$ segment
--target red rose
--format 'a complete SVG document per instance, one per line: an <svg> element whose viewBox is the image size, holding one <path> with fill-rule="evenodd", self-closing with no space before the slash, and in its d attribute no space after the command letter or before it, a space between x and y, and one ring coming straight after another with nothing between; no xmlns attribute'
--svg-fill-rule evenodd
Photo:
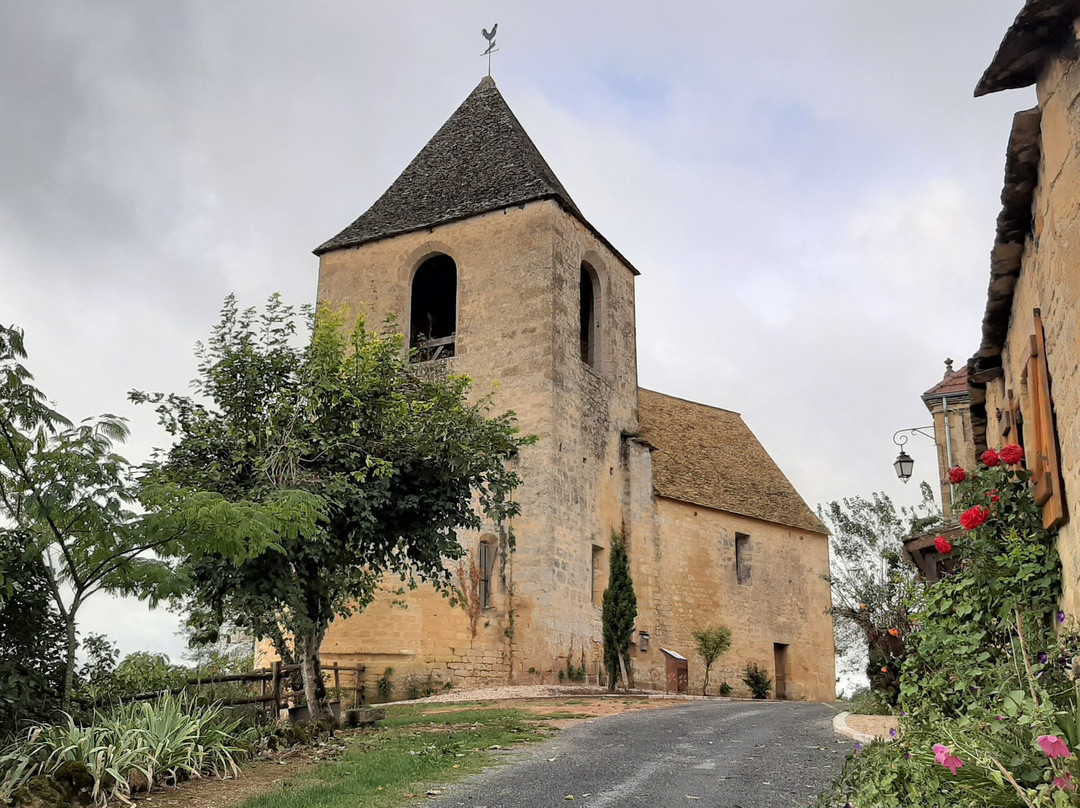
<svg viewBox="0 0 1080 808"><path fill-rule="evenodd" d="M967 475L964 469L958 466L949 469L948 474L949 479L952 484L958 484L962 482L966 479Z"/></svg>
<svg viewBox="0 0 1080 808"><path fill-rule="evenodd" d="M1000 461L1000 457L996 451L992 449L989 449L983 453L980 458L984 465L988 467L994 467L998 465Z"/></svg>
<svg viewBox="0 0 1080 808"><path fill-rule="evenodd" d="M1014 465L1020 462L1025 457L1023 448L1015 444L1010 444L1002 448L999 454L1000 460L1009 465Z"/></svg>
<svg viewBox="0 0 1080 808"><path fill-rule="evenodd" d="M985 523L990 513L989 509L979 506L975 506L964 512L960 518L961 525L967 530L972 530Z"/></svg>
<svg viewBox="0 0 1080 808"><path fill-rule="evenodd" d="M952 550L952 544L943 536L938 536L934 541L934 545L939 552L943 554L949 554Z"/></svg>

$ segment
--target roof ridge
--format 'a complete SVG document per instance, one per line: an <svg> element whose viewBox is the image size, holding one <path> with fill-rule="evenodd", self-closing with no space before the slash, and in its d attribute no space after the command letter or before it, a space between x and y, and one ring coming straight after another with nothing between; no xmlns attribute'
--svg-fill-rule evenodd
<svg viewBox="0 0 1080 808"><path fill-rule="evenodd" d="M741 412L718 406L704 403L678 396L676 396L652 389L638 386L639 393L642 392L650 393L679 401L711 410L723 412L738 416L742 418Z"/></svg>

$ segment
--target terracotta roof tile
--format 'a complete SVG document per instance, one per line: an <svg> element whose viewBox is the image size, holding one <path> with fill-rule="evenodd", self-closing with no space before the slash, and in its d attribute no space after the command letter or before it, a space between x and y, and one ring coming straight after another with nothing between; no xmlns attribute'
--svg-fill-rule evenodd
<svg viewBox="0 0 1080 808"><path fill-rule="evenodd" d="M653 482L656 493L661 496L819 533L828 532L737 413L692 402L639 388L639 417L642 438L653 446Z"/></svg>
<svg viewBox="0 0 1080 808"><path fill-rule="evenodd" d="M963 366L958 370L947 372L943 380L922 394L922 398L934 397L951 394L968 393L967 378L967 367Z"/></svg>

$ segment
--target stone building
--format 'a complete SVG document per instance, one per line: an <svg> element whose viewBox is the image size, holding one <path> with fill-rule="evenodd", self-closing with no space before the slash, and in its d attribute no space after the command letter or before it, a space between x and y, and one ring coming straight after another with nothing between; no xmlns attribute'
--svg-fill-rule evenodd
<svg viewBox="0 0 1080 808"><path fill-rule="evenodd" d="M932 582L954 565L955 557L938 552L934 541L939 535L951 540L962 534L954 508L955 487L948 478L948 469L957 466L967 469L975 467L976 459L967 368L954 369L952 360L947 358L944 376L938 383L922 394L921 398L931 415L940 490L940 502L946 525L930 532L907 536L902 539L904 551L925 580Z"/></svg>
<svg viewBox="0 0 1080 808"><path fill-rule="evenodd" d="M1008 443L1023 444L1036 485L1036 494L1046 527L1056 527L1064 576L1064 609L1075 617L1080 616L1080 533L1068 510L1080 503L1080 233L1080 73L1077 36L1080 29L1080 4L1074 0L1027 0L976 88L976 96L1035 84L1038 106L1015 114L1007 149L1002 205L991 255L991 272L980 347L967 366L976 452Z"/></svg>
<svg viewBox="0 0 1080 808"><path fill-rule="evenodd" d="M314 251L320 258L318 296L379 321L393 312L426 373L466 373L479 394L494 389L497 408L515 410L522 430L540 438L518 458L520 515L510 524L489 524L479 534L458 536L469 554L455 572L470 608L456 607L426 586L397 597L389 589L363 613L332 624L323 647L324 661L367 665L368 688L389 667L397 684L411 675L462 685L491 682L550 683L582 675L595 682L601 668L601 601L613 532L627 541L639 609L633 653L637 683L664 688L669 660L689 658L689 686L700 691L703 668L695 657L691 631L719 622L733 629L733 647L710 674L715 689L724 680L745 694L740 671L750 661L769 671L780 695L796 699L831 699L835 685L825 529L736 413L638 389L636 361L634 266L585 218L522 128L490 78L483 80L369 211Z"/></svg>
<svg viewBox="0 0 1080 808"><path fill-rule="evenodd" d="M942 511L947 521L955 522L953 515L954 489L947 476L948 469L957 466L971 469L976 462L966 367L953 369L952 359L947 359L945 373L942 380L922 394L921 398L931 415L936 446Z"/></svg>

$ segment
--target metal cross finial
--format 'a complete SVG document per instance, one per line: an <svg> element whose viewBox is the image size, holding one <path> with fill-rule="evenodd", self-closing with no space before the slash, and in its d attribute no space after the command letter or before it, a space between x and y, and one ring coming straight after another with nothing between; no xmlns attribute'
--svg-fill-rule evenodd
<svg viewBox="0 0 1080 808"><path fill-rule="evenodd" d="M488 46L482 55L488 56L488 77L491 77L491 54L499 49L496 46L495 37L499 23L495 23L490 32L482 28L482 34L488 42Z"/></svg>

